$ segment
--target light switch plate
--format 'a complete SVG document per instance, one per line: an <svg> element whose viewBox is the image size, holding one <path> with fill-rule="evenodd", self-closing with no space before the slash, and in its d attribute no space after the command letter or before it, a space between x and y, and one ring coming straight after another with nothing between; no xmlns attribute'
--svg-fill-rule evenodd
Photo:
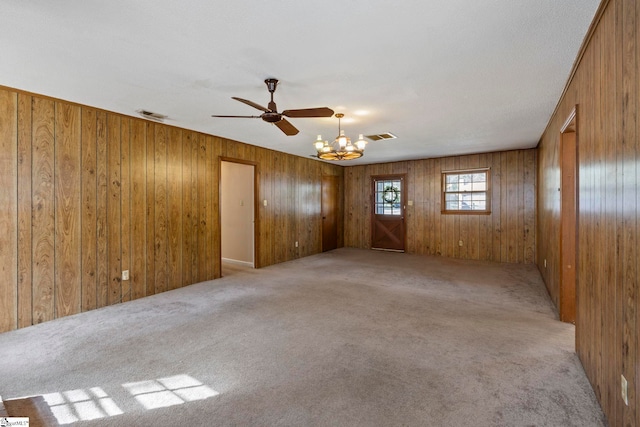
<svg viewBox="0 0 640 427"><path fill-rule="evenodd" d="M621 374L621 394L624 402L627 407L629 405L628 400L628 384L626 379L623 374L622 376Z"/></svg>

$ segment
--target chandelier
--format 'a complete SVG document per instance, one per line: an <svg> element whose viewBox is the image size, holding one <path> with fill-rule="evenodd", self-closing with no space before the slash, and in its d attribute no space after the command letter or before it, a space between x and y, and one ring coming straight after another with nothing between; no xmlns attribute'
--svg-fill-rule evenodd
<svg viewBox="0 0 640 427"><path fill-rule="evenodd" d="M317 139L314 144L317 151L317 156L319 159L332 161L337 160L351 160L359 158L363 156L365 147L367 143L364 139L361 133L358 140L354 145L351 141L351 139L344 135L344 130L341 129L341 124L340 120L345 116L341 113L336 113L334 116L338 118L338 125L339 131L338 135L333 142L323 141L321 135L318 135Z"/></svg>

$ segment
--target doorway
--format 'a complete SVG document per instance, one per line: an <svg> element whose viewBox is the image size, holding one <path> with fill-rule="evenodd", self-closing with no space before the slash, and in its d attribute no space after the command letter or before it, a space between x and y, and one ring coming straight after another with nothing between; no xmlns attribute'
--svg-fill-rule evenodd
<svg viewBox="0 0 640 427"><path fill-rule="evenodd" d="M373 208L372 217L372 238L371 245L372 249L395 251L404 252L405 248L405 226L404 222L405 214L405 198L406 188L404 175L386 175L384 176L372 176L372 183L373 189L372 194L373 200L372 204Z"/></svg>
<svg viewBox="0 0 640 427"><path fill-rule="evenodd" d="M220 219L221 241L221 261L228 265L255 268L255 236L256 232L255 219L255 165L244 163L224 158L221 162L220 173Z"/></svg>
<svg viewBox="0 0 640 427"><path fill-rule="evenodd" d="M559 312L560 320L569 323L575 323L576 317L576 309L577 225L577 158L578 147L577 140L576 111L575 107L562 127L560 138L560 161L561 175L560 198L560 253Z"/></svg>
<svg viewBox="0 0 640 427"><path fill-rule="evenodd" d="M339 196L339 176L323 175L322 180L322 198L321 202L322 206L322 251L325 252L331 250L336 249L338 245L338 218Z"/></svg>

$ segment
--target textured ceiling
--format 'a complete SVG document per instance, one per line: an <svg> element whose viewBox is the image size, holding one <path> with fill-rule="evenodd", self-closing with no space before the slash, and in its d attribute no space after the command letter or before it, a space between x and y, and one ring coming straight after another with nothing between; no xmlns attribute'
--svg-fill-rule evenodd
<svg viewBox="0 0 640 427"><path fill-rule="evenodd" d="M173 0L136 1L2 0L0 18L0 84L134 116L139 108L169 115L166 123L303 156L315 153L312 144L318 134L329 140L337 135L336 118L289 119L301 132L287 138L277 127L259 120L210 118L211 114L253 115L260 112L230 98L235 95L266 106L270 97L263 80L272 76L281 80L274 97L279 110L327 106L346 115L342 125L348 136L392 132L399 137L392 141L370 142L363 158L347 164L372 163L530 147L535 147L558 101L581 44L600 0L405 0L397 3L381 0L302 1L296 0L177 1Z"/></svg>

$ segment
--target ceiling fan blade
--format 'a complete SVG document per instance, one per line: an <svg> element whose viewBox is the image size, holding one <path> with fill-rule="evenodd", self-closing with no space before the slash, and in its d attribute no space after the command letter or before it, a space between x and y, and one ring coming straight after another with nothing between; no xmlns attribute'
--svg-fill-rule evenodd
<svg viewBox="0 0 640 427"><path fill-rule="evenodd" d="M252 101L236 97L232 97L232 99L233 99L246 104L255 108L259 110L261 110L265 112L269 112L270 110Z"/></svg>
<svg viewBox="0 0 640 427"><path fill-rule="evenodd" d="M261 118L261 116L247 116L229 115L213 115L210 117L223 118Z"/></svg>
<svg viewBox="0 0 640 427"><path fill-rule="evenodd" d="M283 118L283 119L274 123L278 128L288 136L292 136L298 134L299 130L293 126L290 122Z"/></svg>
<svg viewBox="0 0 640 427"><path fill-rule="evenodd" d="M325 117L329 117L333 116L334 112L332 109L325 107L321 107L319 108L297 109L283 111L281 114L287 117L296 118L306 118Z"/></svg>

